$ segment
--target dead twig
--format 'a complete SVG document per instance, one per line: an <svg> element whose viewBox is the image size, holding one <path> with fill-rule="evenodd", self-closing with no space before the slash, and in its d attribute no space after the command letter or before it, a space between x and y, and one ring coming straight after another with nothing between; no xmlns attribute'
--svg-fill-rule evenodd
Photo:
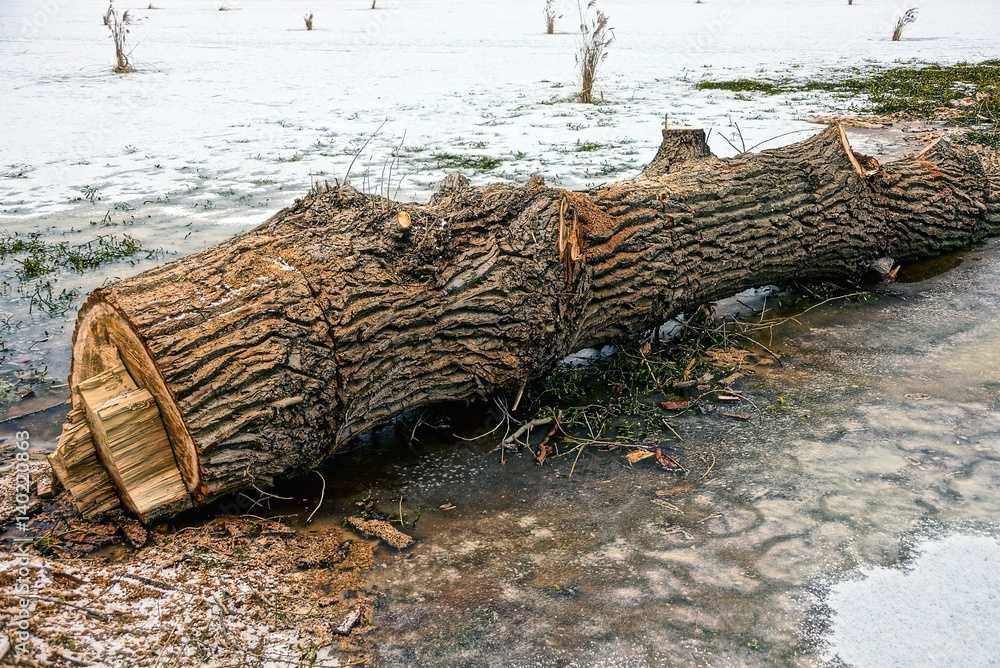
<svg viewBox="0 0 1000 668"><path fill-rule="evenodd" d="M519 440L525 434L530 434L531 429L549 424L553 422L554 416L537 418L525 423L514 432L505 438L501 443L499 447L503 448L508 447Z"/></svg>
<svg viewBox="0 0 1000 668"><path fill-rule="evenodd" d="M309 525L316 513L322 505L324 500L326 484L325 477L317 470L313 469L313 472L319 476L322 482L321 494L318 502L316 506L307 518L305 524Z"/></svg>

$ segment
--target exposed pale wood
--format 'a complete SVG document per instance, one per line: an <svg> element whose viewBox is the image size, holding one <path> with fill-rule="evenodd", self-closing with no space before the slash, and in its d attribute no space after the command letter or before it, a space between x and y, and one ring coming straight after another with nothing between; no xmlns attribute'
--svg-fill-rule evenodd
<svg viewBox="0 0 1000 668"><path fill-rule="evenodd" d="M176 463L155 402L148 390L138 388L121 364L75 385L74 389L79 395L97 454L116 486L121 500L127 508L144 520L162 513L172 512L189 506L188 495Z"/></svg>
<svg viewBox="0 0 1000 668"><path fill-rule="evenodd" d="M857 277L879 256L906 262L966 246L1000 230L1000 167L995 156L943 141L921 154L881 164L853 153L841 128L832 127L807 140L782 148L721 160L707 154L703 132L667 131L655 164L641 176L579 192L549 187L534 177L528 184L470 187L464 179L450 178L428 204L398 203L341 186L313 193L257 228L222 245L93 292L81 310L74 341L73 383L109 369L120 349L122 362L159 405L167 435L195 504L247 486L256 480L311 467L355 436L405 411L434 402L468 399L518 387L578 348L631 336L693 306L758 285Z"/></svg>
<svg viewBox="0 0 1000 668"><path fill-rule="evenodd" d="M178 405L145 345L125 318L120 315L111 304L99 303L81 311L74 334L72 366L69 385L74 386L120 363L140 387L149 391L157 403L167 435L174 452L176 462L189 492L197 490L200 485L198 456L194 443L180 414ZM74 406L78 405L78 395L74 392ZM164 319L169 321L170 315L165 313Z"/></svg>
<svg viewBox="0 0 1000 668"><path fill-rule="evenodd" d="M114 483L98 458L82 408L77 408L70 411L55 451L49 455L48 459L54 473L63 487L68 491L71 500L79 512L87 518L121 507Z"/></svg>

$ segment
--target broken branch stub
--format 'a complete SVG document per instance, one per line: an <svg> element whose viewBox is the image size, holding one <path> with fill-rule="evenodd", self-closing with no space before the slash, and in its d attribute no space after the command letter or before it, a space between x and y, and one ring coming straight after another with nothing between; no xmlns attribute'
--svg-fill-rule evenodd
<svg viewBox="0 0 1000 668"><path fill-rule="evenodd" d="M415 406L482 396L520 385L571 352L654 326L683 309L754 286L855 276L881 256L907 261L968 245L1000 230L1000 167L995 155L941 142L920 154L883 164L855 155L839 127L831 127L802 143L723 160L709 155L701 131L667 130L654 164L641 176L576 193L547 186L539 179L527 185L470 186L455 177L428 204L396 203L343 186L312 193L257 228L226 243L94 291L79 312L73 347L73 409L56 457L65 459L55 470L80 508L92 512L109 504L107 487L144 521L247 487L257 480L312 467L355 436ZM92 380L120 365L135 387L90 399Z"/></svg>

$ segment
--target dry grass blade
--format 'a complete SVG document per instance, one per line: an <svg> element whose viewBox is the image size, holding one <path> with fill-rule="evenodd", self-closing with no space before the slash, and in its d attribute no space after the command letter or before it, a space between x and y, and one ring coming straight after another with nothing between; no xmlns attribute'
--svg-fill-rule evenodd
<svg viewBox="0 0 1000 668"><path fill-rule="evenodd" d="M120 15L110 2L108 8L103 18L104 25L108 28L114 44L116 61L113 71L120 74L135 71L129 60L130 52L127 51L126 42L131 18L128 9Z"/></svg>
<svg viewBox="0 0 1000 668"><path fill-rule="evenodd" d="M892 41L900 41L904 30L907 25L914 23L917 19L917 8L910 8L899 18L892 35Z"/></svg>

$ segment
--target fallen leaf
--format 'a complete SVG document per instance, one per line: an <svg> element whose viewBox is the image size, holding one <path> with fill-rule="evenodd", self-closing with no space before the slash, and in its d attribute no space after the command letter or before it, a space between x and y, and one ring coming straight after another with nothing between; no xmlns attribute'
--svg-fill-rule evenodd
<svg viewBox="0 0 1000 668"><path fill-rule="evenodd" d="M634 449L625 454L625 458L631 465L647 458L655 455L652 451L640 449Z"/></svg>
<svg viewBox="0 0 1000 668"><path fill-rule="evenodd" d="M691 405L691 401L685 400L667 400L660 403L660 407L665 410L678 411L688 409Z"/></svg>
<svg viewBox="0 0 1000 668"><path fill-rule="evenodd" d="M664 453L662 449L658 448L655 451L656 463L662 468L666 470L684 470L684 467L672 457Z"/></svg>

